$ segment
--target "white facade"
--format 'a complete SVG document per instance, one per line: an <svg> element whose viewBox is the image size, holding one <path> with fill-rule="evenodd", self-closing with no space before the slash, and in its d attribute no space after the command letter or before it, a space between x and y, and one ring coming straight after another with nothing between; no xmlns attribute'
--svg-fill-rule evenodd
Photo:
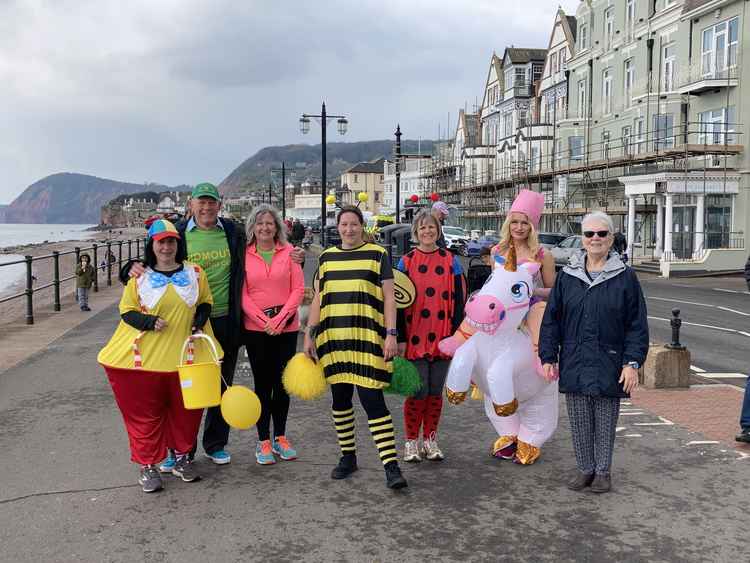
<svg viewBox="0 0 750 563"><path fill-rule="evenodd" d="M402 209L412 195L417 195L421 198L429 196L429 185L424 176L430 168L432 157L428 155L402 155L402 161L400 179L400 196ZM395 192L396 178L394 162L386 160L384 163L383 202L379 212L383 214L395 213Z"/></svg>

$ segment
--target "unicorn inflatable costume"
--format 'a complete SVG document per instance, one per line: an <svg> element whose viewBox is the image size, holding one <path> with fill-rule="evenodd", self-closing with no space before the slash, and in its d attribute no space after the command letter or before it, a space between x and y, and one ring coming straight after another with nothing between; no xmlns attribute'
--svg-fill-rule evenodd
<svg viewBox="0 0 750 563"><path fill-rule="evenodd" d="M458 404L464 401L472 383L483 392L486 414L499 436L492 447L491 455L526 465L535 462L540 455L542 445L554 434L558 419L558 381L549 382L539 375L535 368L533 347L529 336L521 327L529 308L534 286L534 277L540 265L533 262L522 263L515 271L506 271L504 257L496 256L497 264L485 285L469 299L466 308L467 321L476 331L455 353L447 375L446 394L450 403Z"/></svg>

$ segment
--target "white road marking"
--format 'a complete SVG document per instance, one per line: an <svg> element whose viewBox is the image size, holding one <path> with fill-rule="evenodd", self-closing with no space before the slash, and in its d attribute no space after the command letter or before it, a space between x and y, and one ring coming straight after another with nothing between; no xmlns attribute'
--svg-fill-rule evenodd
<svg viewBox="0 0 750 563"><path fill-rule="evenodd" d="M700 377L703 377L713 379L746 379L748 375L739 373L707 373L703 372L705 373L700 373Z"/></svg>
<svg viewBox="0 0 750 563"><path fill-rule="evenodd" d="M732 293L739 294L746 294L750 295L750 291L733 290L729 289L717 288L711 288L716 291Z"/></svg>
<svg viewBox="0 0 750 563"><path fill-rule="evenodd" d="M641 426L650 426L669 425L673 425L675 424L671 421L661 416L657 416L661 422L650 422L634 423L634 425Z"/></svg>
<svg viewBox="0 0 750 563"><path fill-rule="evenodd" d="M730 312L745 316L750 316L750 313L740 311L726 307L721 306L717 306L716 308L729 312Z"/></svg>
<svg viewBox="0 0 750 563"><path fill-rule="evenodd" d="M618 432L625 429L627 427L616 427L616 432Z"/></svg>
<svg viewBox="0 0 750 563"><path fill-rule="evenodd" d="M705 373L706 370L699 368L691 364L690 369L697 373Z"/></svg>
<svg viewBox="0 0 750 563"><path fill-rule="evenodd" d="M699 306L710 307L715 307L714 305L703 303L673 299L669 298L664 298L652 296L648 296L648 300L649 299L672 302Z"/></svg>
<svg viewBox="0 0 750 563"><path fill-rule="evenodd" d="M682 321L682 325L694 326L712 329L735 334L739 334L750 338L750 333L729 328L690 322ZM657 320L667 322L671 322L671 320L665 318L652 316L648 316L648 319L653 320Z"/></svg>
<svg viewBox="0 0 750 563"><path fill-rule="evenodd" d="M643 436L640 434L626 434L622 436L626 438L639 438Z"/></svg>
<svg viewBox="0 0 750 563"><path fill-rule="evenodd" d="M695 441L691 441L686 443L685 446L698 445L700 445L719 444L719 441L715 441L705 440L706 441L697 440Z"/></svg>
<svg viewBox="0 0 750 563"><path fill-rule="evenodd" d="M641 416L645 414L643 411L639 411L637 412L620 412L620 415L623 416Z"/></svg>

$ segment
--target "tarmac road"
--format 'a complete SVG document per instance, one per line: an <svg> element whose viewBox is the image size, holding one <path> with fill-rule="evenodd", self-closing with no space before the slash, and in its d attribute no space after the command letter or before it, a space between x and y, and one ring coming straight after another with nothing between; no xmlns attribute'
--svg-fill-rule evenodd
<svg viewBox="0 0 750 563"><path fill-rule="evenodd" d="M49 348L0 375L0 559L11 562L264 561L645 561L735 561L745 559L748 551L745 534L750 492L746 487L749 457L717 444L702 444L701 436L662 422L653 414L624 405L618 435L613 472L614 492L603 496L567 491L563 482L574 465L567 418L561 408L560 427L536 465L523 467L491 459L486 453L495 436L477 401L446 409L440 437L447 460L403 467L410 487L398 494L385 488L383 473L359 408L356 419L361 471L342 483L330 480L329 473L338 456L327 397L311 403L293 401L288 432L300 452L300 460L263 468L255 464L252 453L256 437L253 431L232 432L232 464L218 468L203 458L198 461L205 480L190 485L167 478L165 492L145 496L136 483L137 470L128 460L127 438L104 373L94 358L114 329L118 313L112 305L53 343ZM402 441L399 397L387 397Z"/></svg>

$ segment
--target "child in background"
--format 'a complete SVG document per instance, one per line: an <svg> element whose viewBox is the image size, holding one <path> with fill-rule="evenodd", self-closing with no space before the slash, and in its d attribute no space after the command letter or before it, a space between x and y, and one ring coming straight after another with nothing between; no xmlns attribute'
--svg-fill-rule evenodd
<svg viewBox="0 0 750 563"><path fill-rule="evenodd" d="M81 254L76 269L76 297L82 311L91 311L88 305L88 296L90 288L93 285L95 273L94 268L91 264L91 260L89 254Z"/></svg>

